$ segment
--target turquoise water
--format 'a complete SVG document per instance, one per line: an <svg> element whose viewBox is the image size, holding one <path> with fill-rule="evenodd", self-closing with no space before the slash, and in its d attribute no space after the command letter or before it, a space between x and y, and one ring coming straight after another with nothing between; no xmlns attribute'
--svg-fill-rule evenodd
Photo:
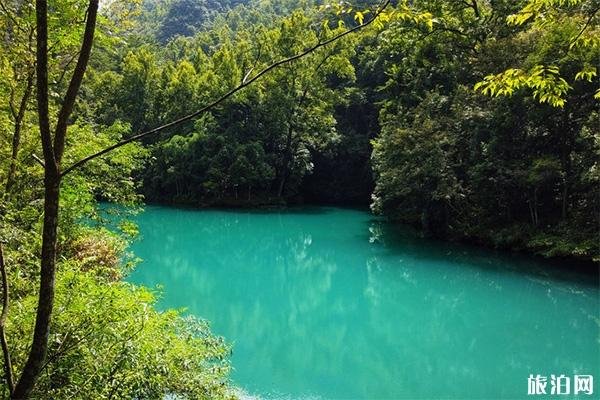
<svg viewBox="0 0 600 400"><path fill-rule="evenodd" d="M528 374L556 375L593 374L596 379L595 395L600 392L600 304L597 277L577 273L569 263L557 265L530 258L419 239L409 231L393 227L363 211L332 208L302 208L283 212L199 211L150 206L136 218L141 235L131 248L143 260L129 280L151 287L161 286L163 294L159 307L187 308L188 312L210 320L213 331L233 344L233 381L249 395L270 398L300 399L377 398L526 398Z"/></svg>

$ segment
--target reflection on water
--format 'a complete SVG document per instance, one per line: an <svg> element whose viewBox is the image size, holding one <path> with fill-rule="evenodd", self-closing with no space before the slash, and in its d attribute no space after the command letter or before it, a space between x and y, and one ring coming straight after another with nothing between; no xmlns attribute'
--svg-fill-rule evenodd
<svg viewBox="0 0 600 400"><path fill-rule="evenodd" d="M150 207L136 218L142 235L132 249L144 261L133 274L130 280L153 287L160 284L164 293L160 306L182 308L211 321L213 330L233 343L233 380L247 392L269 398L437 398L526 397L528 374L595 374L599 380L599 305L597 276L582 275L563 264L560 269L537 260L419 239L410 232L392 227L362 211L331 208L312 208L281 212L194 211L157 207Z"/></svg>

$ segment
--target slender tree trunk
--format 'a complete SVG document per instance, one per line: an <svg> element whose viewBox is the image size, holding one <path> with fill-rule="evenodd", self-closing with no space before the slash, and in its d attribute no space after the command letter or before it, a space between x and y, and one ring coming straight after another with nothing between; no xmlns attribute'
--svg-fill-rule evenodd
<svg viewBox="0 0 600 400"><path fill-rule="evenodd" d="M58 173L51 168L46 168L45 181L44 221L41 263L40 286L34 334L29 357L12 396L13 399L25 399L29 397L34 387L37 378L41 372L47 353L50 324L54 301L56 252L59 206L60 180Z"/></svg>
<svg viewBox="0 0 600 400"><path fill-rule="evenodd" d="M538 190L536 187L534 190L534 222L535 226L538 226L539 225L538 202Z"/></svg>
<svg viewBox="0 0 600 400"><path fill-rule="evenodd" d="M425 237L430 237L431 235L431 217L430 208L429 204L426 204L423 208L421 212L421 228L422 232Z"/></svg>
<svg viewBox="0 0 600 400"><path fill-rule="evenodd" d="M569 189L568 179L565 177L563 184L562 196L562 200L561 215L562 220L566 220L568 213L568 192L569 194L568 187Z"/></svg>
<svg viewBox="0 0 600 400"><path fill-rule="evenodd" d="M2 349L4 365L5 377L10 395L14 389L14 379L10 352L7 341L5 331L5 324L8 316L9 306L9 288L7 272L3 254L2 244L0 241L0 273L2 280L2 311L0 317L0 342Z"/></svg>
<svg viewBox="0 0 600 400"><path fill-rule="evenodd" d="M10 165L6 185L6 194L8 194L14 184L16 172L18 155L20 146L22 126L27 106L32 89L33 83L33 72L30 72L27 79L26 87L17 112L15 116L14 129L12 144L11 162Z"/></svg>
<svg viewBox="0 0 600 400"><path fill-rule="evenodd" d="M284 150L284 155L281 174L277 193L277 197L281 198L283 195L286 183L288 178L289 178L292 159L292 151L293 126L290 118L290 123L288 129L288 133L286 139L286 146Z"/></svg>
<svg viewBox="0 0 600 400"><path fill-rule="evenodd" d="M279 183L277 193L277 197L280 198L282 197L286 181L286 175L287 175L285 171L283 171Z"/></svg>
<svg viewBox="0 0 600 400"><path fill-rule="evenodd" d="M36 52L36 68L37 76L36 80L38 121L44 154L45 170L44 226L43 227L40 281L40 288L33 339L28 358L12 394L11 399L26 399L31 395L45 359L47 351L50 322L54 298L54 272L55 266L58 214L59 188L60 176L53 149L49 118L48 93L48 57L47 44L48 40L47 11L47 0L36 0L36 23L37 29Z"/></svg>
<svg viewBox="0 0 600 400"><path fill-rule="evenodd" d="M33 339L27 360L19 379L11 396L14 399L28 399L34 389L36 381L42 371L47 354L49 334L54 302L57 243L61 173L60 165L64 150L68 123L89 59L93 42L99 0L89 0L85 29L80 54L59 112L54 138L50 129L48 97L48 41L47 0L36 0L36 25L37 29L36 52L36 82L39 126L44 154L45 169L44 188L44 220L42 236L42 247L40 277L40 287Z"/></svg>
<svg viewBox="0 0 600 400"><path fill-rule="evenodd" d="M9 168L5 189L5 193L8 197L8 195L11 190L14 183L16 173L18 153L20 144L21 122L16 120L15 122L12 145L11 162Z"/></svg>
<svg viewBox="0 0 600 400"><path fill-rule="evenodd" d="M561 199L561 218L563 221L567 219L569 210L569 198L572 168L572 162L571 158L575 145L575 138L576 136L570 123L571 113L566 111L562 113L562 118L558 127L562 133L564 139L563 140L561 152L561 162L564 175L563 177Z"/></svg>
<svg viewBox="0 0 600 400"><path fill-rule="evenodd" d="M534 226L535 224L535 219L532 202L530 198L527 203L528 203L528 207L530 212L531 221Z"/></svg>

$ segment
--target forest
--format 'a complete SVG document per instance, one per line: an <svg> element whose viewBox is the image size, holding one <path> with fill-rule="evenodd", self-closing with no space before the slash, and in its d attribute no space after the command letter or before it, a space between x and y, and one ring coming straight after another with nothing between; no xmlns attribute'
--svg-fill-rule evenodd
<svg viewBox="0 0 600 400"><path fill-rule="evenodd" d="M3 355L3 395L7 398L89 399L132 398L236 398L228 376L230 344L212 333L206 321L175 311L158 312L156 292L122 280L139 262L126 248L136 234L136 225L123 221L116 232L105 225L99 206L108 202L124 205L133 213L145 204L272 209L307 204L363 207L396 223L414 226L423 236L548 257L592 263L600 261L600 135L598 70L600 62L600 2L596 0L451 0L329 2L317 0L0 0L0 260L3 298L0 333Z"/></svg>

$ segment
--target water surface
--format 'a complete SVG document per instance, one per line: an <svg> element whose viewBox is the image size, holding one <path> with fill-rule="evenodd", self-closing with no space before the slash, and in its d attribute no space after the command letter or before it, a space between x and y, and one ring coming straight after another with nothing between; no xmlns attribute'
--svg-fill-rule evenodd
<svg viewBox="0 0 600 400"><path fill-rule="evenodd" d="M596 394L600 391L600 304L597 277L578 273L568 262L558 266L541 260L421 239L405 229L393 227L363 211L333 208L303 208L283 212L199 211L150 206L136 218L141 235L131 249L143 260L129 280L151 287L160 285L163 295L159 307L180 308L210 321L213 331L233 343L233 381L249 394L267 398L311 399L490 398L526 398L528 374L595 374Z"/></svg>

